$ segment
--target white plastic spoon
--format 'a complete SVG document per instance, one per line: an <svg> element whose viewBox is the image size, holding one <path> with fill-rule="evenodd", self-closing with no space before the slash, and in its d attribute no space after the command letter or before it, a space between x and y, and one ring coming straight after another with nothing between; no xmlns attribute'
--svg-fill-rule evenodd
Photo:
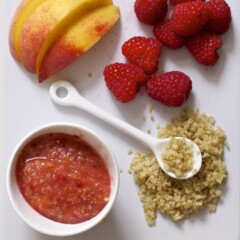
<svg viewBox="0 0 240 240"><path fill-rule="evenodd" d="M202 157L198 146L192 141L188 139L184 138L187 143L191 144L193 151L194 162L193 167L190 171L186 173L184 177L178 177L172 172L166 170L162 159L161 155L164 150L165 145L170 141L170 138L160 139L153 137L134 127L121 120L116 118L92 104L80 95L77 90L73 85L66 81L57 81L52 84L49 91L51 97L54 102L60 105L77 107L85 111L90 113L131 136L135 138L140 142L149 147L153 152L161 168L165 173L174 178L181 179L187 179L193 176L200 170L202 163ZM60 93L61 91L65 93L63 97ZM184 137L175 137L178 139L182 139Z"/></svg>

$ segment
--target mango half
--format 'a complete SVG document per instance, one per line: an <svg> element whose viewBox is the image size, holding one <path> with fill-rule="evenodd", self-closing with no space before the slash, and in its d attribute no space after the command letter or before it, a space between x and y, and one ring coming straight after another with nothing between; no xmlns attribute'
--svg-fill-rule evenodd
<svg viewBox="0 0 240 240"><path fill-rule="evenodd" d="M9 34L9 42L10 50L14 58L20 61L29 72L37 73L39 78L39 83L51 77L66 67L87 51L105 35L113 26L119 18L120 15L119 8L113 5L112 0L26 0L22 0L14 15Z"/></svg>

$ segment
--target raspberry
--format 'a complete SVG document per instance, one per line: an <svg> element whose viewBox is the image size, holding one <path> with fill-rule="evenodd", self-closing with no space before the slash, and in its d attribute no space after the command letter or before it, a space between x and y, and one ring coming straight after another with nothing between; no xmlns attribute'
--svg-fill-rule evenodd
<svg viewBox="0 0 240 240"><path fill-rule="evenodd" d="M206 5L209 10L210 14L210 22L209 20L205 27L205 30L216 34L221 34L227 31L231 22L231 12L230 8L227 3L223 0L211 0L207 2Z"/></svg>
<svg viewBox="0 0 240 240"><path fill-rule="evenodd" d="M134 10L137 17L140 21L146 24L154 25L158 23L164 19L166 15L168 8L167 0L136 0L134 6Z"/></svg>
<svg viewBox="0 0 240 240"><path fill-rule="evenodd" d="M122 52L123 54L131 63L136 65L144 70L146 74L152 74L156 72L158 68L158 61L160 57L162 49L162 45L157 39L153 38L149 38L138 36L139 37L134 37L125 42L122 47Z"/></svg>
<svg viewBox="0 0 240 240"><path fill-rule="evenodd" d="M149 96L155 100L156 100L165 105L172 107L180 107L182 104L186 102L190 94L192 87L192 82L190 78L185 74L181 72L177 71L171 71L173 72L168 72L161 75L154 76L150 79L148 81L146 85L146 90Z"/></svg>
<svg viewBox="0 0 240 240"><path fill-rule="evenodd" d="M182 3L192 1L196 1L194 0L169 0L169 1L172 5L176 5ZM205 0L201 0L204 2L205 2Z"/></svg>
<svg viewBox="0 0 240 240"><path fill-rule="evenodd" d="M116 98L118 101L123 102L123 103L128 102L134 99L138 90L139 90L140 86L144 85L147 78L143 70L135 65L129 64L117 63L107 65L104 70L104 75L105 81L107 86Z"/></svg>
<svg viewBox="0 0 240 240"><path fill-rule="evenodd" d="M191 53L198 62L205 65L214 65L217 61L219 57L218 53L215 51L221 47L222 43L222 42L219 36L215 34L211 33L202 33L191 37L186 40L186 46Z"/></svg>
<svg viewBox="0 0 240 240"><path fill-rule="evenodd" d="M173 31L170 20L164 20L164 21L154 26L153 31L154 34L157 39L164 45L170 48L174 49L181 48L184 44L184 38L178 34Z"/></svg>
<svg viewBox="0 0 240 240"><path fill-rule="evenodd" d="M197 1L192 1L179 4L176 5L173 9L173 11L170 19L171 19L172 26L174 31L183 36L188 36L193 35L198 33L210 18L210 14L207 7L205 3L204 3L200 0L195 0Z"/></svg>

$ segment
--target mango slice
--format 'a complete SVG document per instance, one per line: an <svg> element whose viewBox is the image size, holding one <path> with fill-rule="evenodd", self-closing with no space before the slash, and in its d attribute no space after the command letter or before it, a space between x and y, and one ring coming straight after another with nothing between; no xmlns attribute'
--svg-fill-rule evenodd
<svg viewBox="0 0 240 240"><path fill-rule="evenodd" d="M111 5L96 10L87 14L83 17L78 20L68 28L68 30L55 42L51 46L43 59L38 75L39 77L39 82L42 82L47 79L54 75L63 69L74 61L83 54L105 35L109 31L119 18L119 8L115 6Z"/></svg>
<svg viewBox="0 0 240 240"><path fill-rule="evenodd" d="M23 27L28 19L29 19L31 15L45 0L33 0L35 1L27 0L22 0L15 12L11 22L9 34L9 44L11 53L15 59L20 60L19 41L19 37Z"/></svg>
<svg viewBox="0 0 240 240"><path fill-rule="evenodd" d="M36 69L40 67L42 59L47 51L54 41L59 38L61 34L67 27L73 21L77 18L87 13L87 12L106 5L112 4L112 0L45 0L36 10L30 17L24 26L19 37L20 55L21 60L25 68L30 72L35 73Z"/></svg>

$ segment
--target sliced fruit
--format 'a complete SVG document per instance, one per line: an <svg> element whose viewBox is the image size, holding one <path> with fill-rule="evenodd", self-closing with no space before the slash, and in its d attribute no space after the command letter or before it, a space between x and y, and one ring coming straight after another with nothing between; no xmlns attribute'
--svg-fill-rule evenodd
<svg viewBox="0 0 240 240"><path fill-rule="evenodd" d="M26 22L30 17L33 12L46 0L33 0L35 1L27 0L22 0L15 12L11 22L9 34L9 44L10 50L12 54L15 59L20 60L19 45L19 37L22 29Z"/></svg>
<svg viewBox="0 0 240 240"><path fill-rule="evenodd" d="M39 81L42 82L47 79L54 75L77 59L80 56L84 53L90 48L106 34L112 27L119 18L119 8L115 6L111 5L96 10L87 14L83 17L78 20L70 26L64 34L55 42L51 46L43 59L40 69L38 73L39 77Z"/></svg>
<svg viewBox="0 0 240 240"><path fill-rule="evenodd" d="M61 34L73 20L82 16L86 13L100 7L107 5L112 4L112 0L66 0L45 0L36 10L30 17L24 26L20 35L19 41L20 49L20 54L22 62L25 68L32 73L36 73L37 63L37 57L38 59L38 66L42 65L41 64L41 60L49 48L56 39L60 37Z"/></svg>

